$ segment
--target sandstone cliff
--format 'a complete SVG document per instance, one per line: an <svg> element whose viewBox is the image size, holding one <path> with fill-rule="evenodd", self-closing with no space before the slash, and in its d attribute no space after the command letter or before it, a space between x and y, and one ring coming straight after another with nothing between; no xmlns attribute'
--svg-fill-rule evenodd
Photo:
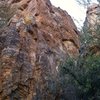
<svg viewBox="0 0 100 100"><path fill-rule="evenodd" d="M96 4L94 3L92 4L88 7L86 15L86 19L84 23L84 30L86 31L85 34L89 34L88 33L90 34L90 41L91 39L90 43L91 41L90 46L90 51L94 54L100 54L100 44L99 46L100 41L99 43L100 37L100 4Z"/></svg>
<svg viewBox="0 0 100 100"><path fill-rule="evenodd" d="M96 30L96 26L99 25L100 25L100 4L92 3L94 4L89 5L87 9L86 17L84 25L85 25L85 28L87 28L92 31L92 32Z"/></svg>
<svg viewBox="0 0 100 100"><path fill-rule="evenodd" d="M78 31L72 20L70 16L67 12L55 7L51 4L49 0L0 0L0 4L4 3L5 2L9 5L11 9L15 9L13 15L9 20L4 27L0 29L0 100L56 100L56 93L60 90L53 90L53 87L56 86L57 77L58 71L58 67L61 61L62 61L68 56L66 55L74 56L74 57L78 55L79 43ZM7 17L10 14L8 13ZM1 19L1 14L0 17Z"/></svg>

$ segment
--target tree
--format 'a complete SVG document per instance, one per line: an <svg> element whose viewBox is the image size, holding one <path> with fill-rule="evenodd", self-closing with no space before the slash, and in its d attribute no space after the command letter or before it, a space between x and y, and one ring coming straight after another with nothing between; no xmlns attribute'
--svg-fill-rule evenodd
<svg viewBox="0 0 100 100"><path fill-rule="evenodd" d="M98 1L99 4L100 2L100 0L96 0Z"/></svg>
<svg viewBox="0 0 100 100"><path fill-rule="evenodd" d="M91 0L76 0L79 4L80 5L85 6L83 7L87 7L91 2Z"/></svg>
<svg viewBox="0 0 100 100"><path fill-rule="evenodd" d="M63 81L62 81L62 85L63 89L67 88L69 83L75 87L77 92L76 91L79 100L100 100L100 27L100 23L95 23L95 30L92 30L96 33L93 35L91 34L92 32L93 31L86 27L83 27L83 31L82 29L83 34L81 36L81 48L79 57L76 59L70 58L70 57L62 63L62 64L59 68L60 74ZM98 17L97 22L100 22L100 18L99 19ZM100 15L97 16L100 17ZM98 51L99 53L97 53ZM65 82L66 80L66 84ZM67 95L67 92L66 93Z"/></svg>
<svg viewBox="0 0 100 100"><path fill-rule="evenodd" d="M80 5L81 5L87 8L90 4L91 4L92 0L76 0L79 4ZM97 1L100 5L100 0L98 0Z"/></svg>
<svg viewBox="0 0 100 100"><path fill-rule="evenodd" d="M70 58L65 61L66 62L61 65L63 66L60 66L60 69L61 75L64 75L60 78L64 78L64 80L62 84L62 86L65 85L64 87L65 88L67 88L68 83L69 83L76 87L77 91L77 93L79 100L99 100L100 98L100 84L99 86L100 82L100 56L90 55L88 55L88 56L84 58L81 55L77 60ZM67 81L66 84L65 83L65 81Z"/></svg>

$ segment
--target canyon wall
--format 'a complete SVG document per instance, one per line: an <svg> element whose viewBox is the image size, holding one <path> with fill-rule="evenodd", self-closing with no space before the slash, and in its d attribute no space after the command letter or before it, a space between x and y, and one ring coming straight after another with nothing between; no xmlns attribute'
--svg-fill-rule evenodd
<svg viewBox="0 0 100 100"><path fill-rule="evenodd" d="M0 30L0 100L59 100L57 99L56 99L58 94L60 94L59 91L59 86L56 85L57 83L58 75L59 71L58 68L59 64L63 61L69 56L74 57L78 56L79 52L78 53L79 47L79 33L74 23L69 14L65 11L59 8L60 7L57 8L52 5L49 0L0 0L1 5L6 3L13 11L13 13L6 11L8 12L5 18L9 15L13 14L12 15L7 22ZM0 19L2 19L2 15L0 15ZM56 90L54 90L55 85L56 87L57 86ZM5 8L7 7L6 5Z"/></svg>
<svg viewBox="0 0 100 100"><path fill-rule="evenodd" d="M86 18L84 24L84 30L85 34L90 38L86 41L89 41L90 45L89 43L90 48L89 46L90 49L90 52L92 52L92 54L100 55L100 44L99 46L100 41L99 43L100 37L100 4L92 3L94 4L89 5L88 10L87 8Z"/></svg>
<svg viewBox="0 0 100 100"><path fill-rule="evenodd" d="M100 25L100 4L92 3L94 4L89 5L87 9L85 22L84 23L85 28L87 29L87 28L92 31L92 32L96 30L97 25Z"/></svg>

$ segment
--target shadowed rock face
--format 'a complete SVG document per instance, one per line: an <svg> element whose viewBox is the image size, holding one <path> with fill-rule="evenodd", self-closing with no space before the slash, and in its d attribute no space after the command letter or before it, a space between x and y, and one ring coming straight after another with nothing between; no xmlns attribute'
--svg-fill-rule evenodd
<svg viewBox="0 0 100 100"><path fill-rule="evenodd" d="M84 24L85 28L91 31L92 31L93 34L96 34L94 32L96 29L97 25L100 25L100 4L96 4L94 3L90 5L87 10L86 17Z"/></svg>
<svg viewBox="0 0 100 100"><path fill-rule="evenodd" d="M100 4L96 4L94 3L90 5L89 6L87 10L86 17L84 24L84 30L86 31L88 32L84 32L87 34L89 32L90 35L91 33L92 37L91 36L92 40L91 38L92 43L89 48L89 52L91 52L91 54L100 55L100 51L99 38L100 34L99 36L100 30Z"/></svg>
<svg viewBox="0 0 100 100"><path fill-rule="evenodd" d="M77 29L68 13L67 12L53 6L52 5L49 0L6 0L3 2L7 2L11 7L16 9L16 12L12 18L11 18L6 27L2 28L0 31L0 100L55 100L57 91L58 93L59 87L57 87L55 91L56 82L58 78L58 67L61 61L62 61L69 55L75 58L78 54L79 42L78 33Z"/></svg>

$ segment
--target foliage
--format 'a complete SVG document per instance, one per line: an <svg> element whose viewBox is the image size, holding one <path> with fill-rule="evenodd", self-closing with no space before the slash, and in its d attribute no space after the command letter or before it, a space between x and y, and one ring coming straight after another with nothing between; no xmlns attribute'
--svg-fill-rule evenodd
<svg viewBox="0 0 100 100"><path fill-rule="evenodd" d="M88 57L84 58L81 57L76 60L71 58L67 59L65 63L60 66L60 71L61 75L63 75L62 79L63 78L68 77L70 78L67 78L67 83L69 82L75 86L76 86L78 91L77 90L80 99L85 100L99 100L100 98L100 84L99 86L100 82L100 56L96 56L92 55L93 56L88 55ZM67 87L67 84L66 85Z"/></svg>
<svg viewBox="0 0 100 100"><path fill-rule="evenodd" d="M73 85L76 89L77 97L78 95L78 100L100 100L100 54L96 54L96 52L93 53L92 51L96 48L94 47L98 47L98 49L100 53L100 23L96 23L95 24L95 28L96 29L92 30L87 27L83 27L81 38L81 44L80 53L79 57L75 59L71 58L70 57L65 60L59 67L60 74L62 82L61 83L62 88L63 90L68 87L68 83L69 84ZM100 22L100 18L96 21L98 21ZM100 17L99 14L98 17ZM91 34L94 33L96 34ZM66 93L67 95L67 92Z"/></svg>
<svg viewBox="0 0 100 100"><path fill-rule="evenodd" d="M76 0L79 4L84 6L85 7L86 7L90 4L91 0Z"/></svg>
<svg viewBox="0 0 100 100"><path fill-rule="evenodd" d="M96 0L99 2L100 4L100 0Z"/></svg>
<svg viewBox="0 0 100 100"><path fill-rule="evenodd" d="M75 0L79 3L77 4L84 6L86 8L90 5L93 0ZM100 3L100 0L97 0L98 3Z"/></svg>

